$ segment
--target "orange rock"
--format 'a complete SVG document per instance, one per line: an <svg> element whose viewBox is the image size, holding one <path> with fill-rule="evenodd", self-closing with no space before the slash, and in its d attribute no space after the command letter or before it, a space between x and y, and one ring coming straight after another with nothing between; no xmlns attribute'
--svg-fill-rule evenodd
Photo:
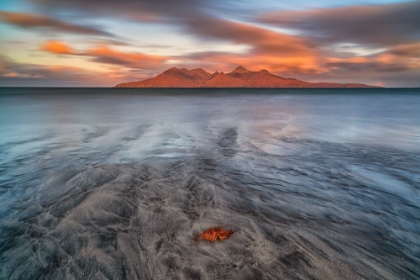
<svg viewBox="0 0 420 280"><path fill-rule="evenodd" d="M200 240L204 240L212 242L216 241L217 239L222 240L224 240L234 233L234 231L230 230L226 230L220 227L215 227L208 229L199 234L196 235L195 239L196 241Z"/></svg>

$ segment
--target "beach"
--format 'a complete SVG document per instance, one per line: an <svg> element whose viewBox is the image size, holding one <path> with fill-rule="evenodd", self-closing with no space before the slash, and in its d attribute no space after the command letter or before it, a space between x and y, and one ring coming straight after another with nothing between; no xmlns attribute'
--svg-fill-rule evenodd
<svg viewBox="0 0 420 280"><path fill-rule="evenodd" d="M206 90L190 89L2 89L0 96L0 279L418 279L420 275L420 91L416 89L285 89L281 90L235 89ZM216 225L235 232L225 240L213 242L193 239L196 234Z"/></svg>

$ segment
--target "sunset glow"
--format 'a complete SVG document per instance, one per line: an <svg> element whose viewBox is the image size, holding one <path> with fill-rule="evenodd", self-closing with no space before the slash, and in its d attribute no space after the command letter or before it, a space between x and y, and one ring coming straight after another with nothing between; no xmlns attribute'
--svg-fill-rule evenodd
<svg viewBox="0 0 420 280"><path fill-rule="evenodd" d="M389 87L420 87L420 65L420 5L419 1L408 2L379 0L334 2L326 0L311 4L306 1L298 1L288 4L272 0L266 0L256 5L254 1L220 1L186 0L141 1L127 0L120 2L94 0L90 1L70 0L59 1L47 0L7 0L0 3L0 86L112 86L120 82L137 81L154 76L171 67L202 68L210 72L219 71L229 72L241 65L253 71L265 69L279 76L296 78L312 82L324 81L342 83L358 82Z"/></svg>

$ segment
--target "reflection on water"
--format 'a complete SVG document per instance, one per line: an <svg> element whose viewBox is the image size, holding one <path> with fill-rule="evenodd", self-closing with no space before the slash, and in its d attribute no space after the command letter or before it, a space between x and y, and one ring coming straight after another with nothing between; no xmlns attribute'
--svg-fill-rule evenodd
<svg viewBox="0 0 420 280"><path fill-rule="evenodd" d="M259 279L420 279L420 92L415 90L294 90L290 91L188 90L22 89L0 89L0 279ZM227 241L211 243L194 241L194 235L217 225L236 232Z"/></svg>

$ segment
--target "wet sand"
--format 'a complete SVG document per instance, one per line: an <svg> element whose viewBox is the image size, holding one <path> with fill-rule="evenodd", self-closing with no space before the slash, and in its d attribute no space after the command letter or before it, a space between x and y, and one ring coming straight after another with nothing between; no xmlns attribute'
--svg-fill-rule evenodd
<svg viewBox="0 0 420 280"><path fill-rule="evenodd" d="M420 224L419 191L420 185L419 120L415 109L420 99L417 95L409 97L341 95L233 95L223 92L215 97L198 96L136 95L124 91L120 94L99 95L2 95L0 120L1 137L0 184L0 279L418 279L420 275ZM227 240L213 243L193 240L196 234L215 225L235 231Z"/></svg>

